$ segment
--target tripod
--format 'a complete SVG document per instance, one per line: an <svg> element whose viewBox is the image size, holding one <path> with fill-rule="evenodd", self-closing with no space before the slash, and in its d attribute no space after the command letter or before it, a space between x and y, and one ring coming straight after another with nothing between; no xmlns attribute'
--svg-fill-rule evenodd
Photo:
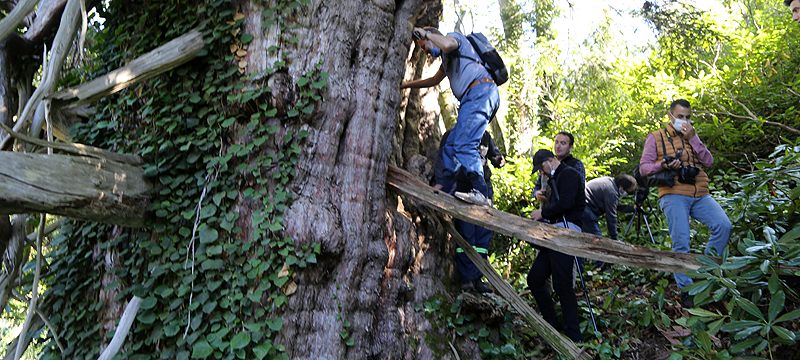
<svg viewBox="0 0 800 360"><path fill-rule="evenodd" d="M655 246L656 242L652 233L647 216L651 208L649 204L645 198L644 200L635 204L634 208L633 215L627 226L624 235L626 237L635 219L637 228L636 235L637 243L640 237L641 229L641 223L643 218L648 233L651 241ZM645 206L646 206L648 210L645 210Z"/></svg>

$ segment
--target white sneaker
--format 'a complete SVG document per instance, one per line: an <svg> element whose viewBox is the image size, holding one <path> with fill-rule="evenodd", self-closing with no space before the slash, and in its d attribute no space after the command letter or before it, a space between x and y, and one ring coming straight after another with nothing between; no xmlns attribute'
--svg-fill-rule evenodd
<svg viewBox="0 0 800 360"><path fill-rule="evenodd" d="M477 190L474 189L469 192L455 192L454 195L457 198L461 200L472 204L491 207L493 202Z"/></svg>

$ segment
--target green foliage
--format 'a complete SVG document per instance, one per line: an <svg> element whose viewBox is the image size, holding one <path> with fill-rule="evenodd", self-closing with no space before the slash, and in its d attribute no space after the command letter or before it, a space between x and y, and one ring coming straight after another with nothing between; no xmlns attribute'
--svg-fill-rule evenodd
<svg viewBox="0 0 800 360"><path fill-rule="evenodd" d="M716 306L714 311L695 309L690 316L677 321L692 329L693 336L689 348L695 353L720 356L710 342L711 336L727 335L730 339L729 356L745 354L762 355L765 351L772 359L774 348L779 345L791 346L797 341L796 321L800 316L800 311L796 305L800 299L796 290L788 283L792 277L780 267L800 265L800 226L796 215L800 192L796 191L796 182L800 177L800 146L778 146L770 160L755 162L753 171L734 184L738 191L732 194L727 202L731 219L735 225L728 254L720 265L708 258L701 258L704 266L695 273L696 282L684 290L694 296L696 305ZM750 224L761 224L761 234L757 236Z"/></svg>
<svg viewBox="0 0 800 360"><path fill-rule="evenodd" d="M421 312L434 324L434 328L452 335L453 339L468 339L478 344L482 359L528 359L540 356L542 349L525 336L520 334L513 313L506 311L502 322L489 324L478 314L470 313L464 309L461 297L451 302L440 296L434 296L415 308L416 311ZM450 345L455 346L451 339L435 338L430 332L425 341L440 357L451 352Z"/></svg>
<svg viewBox="0 0 800 360"><path fill-rule="evenodd" d="M320 244L297 245L283 234L285 212L295 198L288 185L295 175L298 158L309 132L302 124L313 114L327 85L327 75L318 67L297 79L295 99L283 113L270 104L271 89L241 75L230 46L243 47L253 36L240 33L241 19L228 1L139 3L113 2L101 11L107 18L103 31L96 35L97 68L88 70L103 73L197 26L206 38L205 55L156 78L98 102L93 121L74 128L77 140L121 152L136 153L145 158L144 170L156 187L148 210L155 216L149 230L120 230L110 226L72 222L53 243L45 304L62 342L69 345L64 354L50 341L42 358L97 357L101 344L109 340L116 319L103 319L105 303L125 302L136 294L144 299L123 351L128 358L287 358L283 346L273 341L285 321L275 315L296 289L292 276L296 270L316 263ZM270 9L287 27L292 14L308 2L285 1ZM270 71L282 72L287 59L280 59ZM114 299L98 299L101 294Z"/></svg>

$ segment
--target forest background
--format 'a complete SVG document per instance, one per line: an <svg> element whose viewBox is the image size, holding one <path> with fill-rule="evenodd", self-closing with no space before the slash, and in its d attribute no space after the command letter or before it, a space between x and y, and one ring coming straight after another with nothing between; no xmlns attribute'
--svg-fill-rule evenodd
<svg viewBox="0 0 800 360"><path fill-rule="evenodd" d="M586 164L587 178L631 172L639 158L645 136L665 123L668 103L682 97L692 102L694 127L716 158L710 171L712 191L735 226L723 264L705 261L690 291L699 307L682 310L671 274L616 266L587 274L589 291L600 332L593 335L587 302L580 298L586 347L602 358L731 358L742 355L763 358L797 358L796 338L800 335L800 304L796 275L782 273L778 266L800 266L800 188L796 187L800 177L800 71L800 25L792 23L788 9L778 0L660 1L593 1L590 6L575 0L502 0L490 4L480 1L443 1L441 30L481 31L491 36L509 67L511 78L501 89L502 107L490 130L509 163L494 172L495 207L525 217L539 205L530 200L535 177L531 172L530 152L551 147L554 134L563 130L575 134L574 155ZM119 298L153 289L160 295L146 298L126 351L143 356L158 349L164 357L279 357L286 354L279 340L289 323L267 311L252 315L255 320L232 330L223 324L230 319L239 319L244 310L222 310L214 295L222 280L200 291L193 309L216 317L208 325L191 322L191 328L205 335L193 338L185 321L166 310L172 287L146 282L147 272L121 274L119 283L145 283L119 291ZM93 243L112 231L99 225L74 224L45 241L43 253L50 264L40 286L48 308L60 310L51 320L69 346L62 350L51 330L40 324L25 357L94 356L100 348L92 338L100 326L88 313L104 311L98 302L80 303L84 288L98 279L89 277L72 283L80 264L91 256ZM551 349L510 314L499 324L484 324L449 296L433 296L415 307L448 337L478 343L476 352L485 358L540 358L553 355ZM63 86L78 84L159 43L154 39L140 40L123 30L110 33L105 28L135 29L136 16L122 17L127 7L112 1L102 13L91 11L86 56L60 80ZM138 104L141 88L103 103L94 125L81 124L72 130L85 143L125 150L124 139L114 135L127 110L143 111L157 106ZM535 255L533 247L497 233L492 245L490 262L525 297L525 275ZM31 292L36 256L27 252L19 281L0 318L1 345L11 344L21 329ZM211 244L237 224L219 205L238 198L230 192L213 200L220 210L206 210L217 229L201 228L198 241L209 246L203 270L229 276L215 257L232 251L242 264L250 255ZM644 228L629 227L630 215L620 215L624 242L669 251L670 241L652 190L645 206L654 244ZM170 245L133 232L103 247L113 248L130 239L142 247L119 252L132 268L149 266L133 255L142 252L169 265ZM292 275L318 263L319 243L293 247L285 240L278 259L265 272L284 273L290 252ZM224 162L207 154L185 163L169 158L145 171L160 174L164 186L198 185L204 176L169 175L163 163L213 168ZM269 160L280 164L276 179L284 183L294 181L290 171L301 151L294 145L309 135L290 131ZM434 101L421 106L436 115L439 134L455 122L456 103L444 82ZM283 292L236 290L237 301L250 306L264 293L276 310L292 298L285 286L295 284L283 274L271 280ZM318 67L302 77L302 113L311 114L328 78ZM361 344L355 329L343 314L348 302L334 298L344 352ZM182 91L174 97L198 109L210 95L224 97L230 89L217 84L206 85L202 99ZM265 233L277 233L283 225L284 193L275 211L263 216ZM135 151L144 156L162 151L159 137L144 130ZM227 101L257 114L275 117L275 108L254 110L245 105L263 93L228 96ZM182 212L174 210L180 199L169 199L175 203L155 210L179 215L175 223L193 218L194 203L180 204ZM708 235L706 228L693 224L693 252L701 253ZM216 21L214 31L215 47L228 40L222 36L237 22ZM227 81L238 69L229 72L211 63L206 82L214 75ZM209 129L234 123L222 115L208 122ZM225 10L220 14L242 21L218 1L208 11ZM236 32L234 43L243 47L253 39ZM439 62L427 61L422 74L435 72ZM300 0L264 16L278 17ZM166 120L152 125L184 129ZM182 277L176 277L175 293L182 292ZM176 70L173 79L189 76L185 70ZM242 145L233 158L249 155ZM149 91L167 86L155 80ZM213 142L205 139L204 149L216 149ZM205 113L226 113L217 106ZM170 232L170 223L155 231ZM221 181L221 188L239 186Z"/></svg>

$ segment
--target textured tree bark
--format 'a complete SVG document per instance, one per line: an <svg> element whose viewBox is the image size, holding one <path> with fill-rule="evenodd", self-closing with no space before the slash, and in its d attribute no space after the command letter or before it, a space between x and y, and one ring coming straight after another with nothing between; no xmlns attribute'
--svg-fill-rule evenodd
<svg viewBox="0 0 800 360"><path fill-rule="evenodd" d="M127 226L143 226L151 187L145 179L143 170L129 165L106 160L58 155L48 155L8 152L0 152L0 161L3 165L0 169L0 212L10 213L43 212L88 220Z"/></svg>
<svg viewBox="0 0 800 360"><path fill-rule="evenodd" d="M280 44L281 50L291 61L287 72L274 74L268 81L278 104L291 99L292 86L275 87L271 84L294 84L299 76L312 70L322 60L323 70L329 73L328 90L310 125L309 147L302 154L295 179L290 185L297 198L286 214L286 232L298 245L319 242L322 250L318 264L299 273L294 280L299 286L281 315L286 321L277 339L293 359L342 358L353 359L380 358L439 358L425 342L425 333L434 330L422 314L414 311L414 305L444 290L443 279L448 279L450 262L445 245L433 241L433 234L444 234L443 227L398 207L397 198L387 199L385 183L386 170L391 157L406 162L415 154L430 152L439 136L410 145L394 139L401 100L400 84L404 74L414 18L440 8L439 1L382 1L366 2L349 0L336 2L318 1L297 18L298 26L288 35L298 37L298 44ZM281 40L275 29L261 29L256 5L246 3L240 7L245 14L244 28L255 36L248 49L247 70L262 71L270 65L270 55L253 49L267 49ZM339 335L343 328L343 319L352 324L349 331L356 344L349 348ZM394 140L396 151L409 153L392 154Z"/></svg>

